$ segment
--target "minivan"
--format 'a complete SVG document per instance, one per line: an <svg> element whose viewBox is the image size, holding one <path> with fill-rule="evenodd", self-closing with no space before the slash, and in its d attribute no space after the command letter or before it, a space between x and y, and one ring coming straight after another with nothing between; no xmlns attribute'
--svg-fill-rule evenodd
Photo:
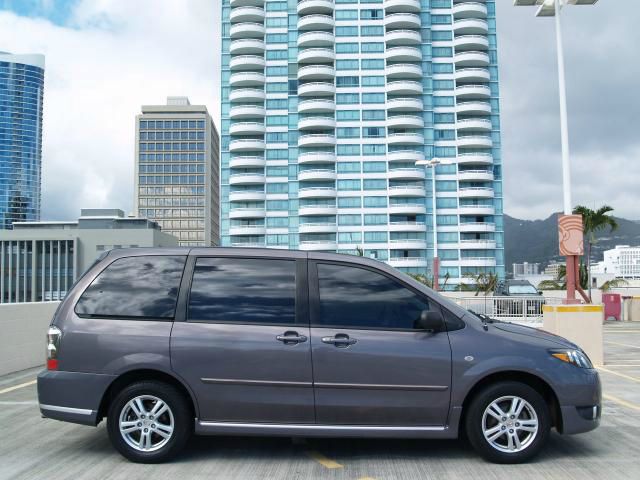
<svg viewBox="0 0 640 480"><path fill-rule="evenodd" d="M599 378L586 354L575 344L544 331L475 315L403 273L379 261L352 255L266 249L235 248L116 249L103 255L72 287L56 312L47 334L47 365L38 377L39 406L43 417L94 426L104 418L113 447L132 462L158 463L173 458L185 445L191 434L452 439L465 434L478 452L491 462L516 463L531 459L545 444L552 428L567 435L597 428L601 414L601 388Z"/></svg>

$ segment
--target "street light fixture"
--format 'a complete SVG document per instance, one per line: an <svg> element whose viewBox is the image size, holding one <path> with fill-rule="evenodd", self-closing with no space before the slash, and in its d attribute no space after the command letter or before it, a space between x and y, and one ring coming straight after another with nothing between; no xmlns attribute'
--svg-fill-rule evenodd
<svg viewBox="0 0 640 480"><path fill-rule="evenodd" d="M514 0L514 6L538 6L536 17L555 17L556 42L559 84L560 110L562 161L563 189L563 205L564 215L572 215L571 184L570 158L567 110L565 71L561 24L561 8L567 5L594 5L599 0ZM567 255L566 275L567 283L567 303L575 302L575 292L576 288L584 295L576 281L578 265L578 255Z"/></svg>
<svg viewBox="0 0 640 480"><path fill-rule="evenodd" d="M433 248L434 253L433 260L433 289L437 291L439 290L439 269L438 246L436 220L436 181L435 168L439 165L444 165L453 164L454 162L437 158L433 158L430 160L420 160L416 162L416 166L423 166L427 169L432 169L432 203L433 201L432 211Z"/></svg>

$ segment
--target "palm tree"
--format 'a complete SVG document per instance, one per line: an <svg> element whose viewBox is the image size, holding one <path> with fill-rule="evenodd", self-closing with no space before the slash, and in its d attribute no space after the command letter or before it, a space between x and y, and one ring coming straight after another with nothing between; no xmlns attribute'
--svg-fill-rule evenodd
<svg viewBox="0 0 640 480"><path fill-rule="evenodd" d="M613 207L605 205L596 210L589 209L588 207L579 205L574 208L573 213L582 215L584 232L585 237L587 241L587 261L588 292L589 300L591 300L591 272L590 268L591 256L591 251L592 245L597 244L596 233L609 227L609 233L619 228L615 218L607 214L613 211Z"/></svg>
<svg viewBox="0 0 640 480"><path fill-rule="evenodd" d="M466 284L459 284L465 291L467 287L475 290L475 297L482 293L486 296L490 293L494 291L496 287L499 280L497 275L493 273L480 273L476 275L471 274L464 275L472 281L472 285L468 285L468 284L464 287L461 286Z"/></svg>
<svg viewBox="0 0 640 480"><path fill-rule="evenodd" d="M603 283L600 288L601 288L602 292L607 292L615 288L618 288L629 285L627 284L629 283L625 280L620 278L614 278Z"/></svg>
<svg viewBox="0 0 640 480"><path fill-rule="evenodd" d="M556 278L552 280L544 280L539 283L537 288L540 290L564 290L567 288L566 275L566 265L561 265L558 269L558 273ZM581 262L579 269L579 276L578 281L582 289L586 288L589 280L588 277L588 268Z"/></svg>

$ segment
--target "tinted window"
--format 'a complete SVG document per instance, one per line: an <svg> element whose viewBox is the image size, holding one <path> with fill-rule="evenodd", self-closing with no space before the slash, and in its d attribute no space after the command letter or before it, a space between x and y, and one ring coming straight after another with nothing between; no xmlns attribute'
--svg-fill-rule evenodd
<svg viewBox="0 0 640 480"><path fill-rule="evenodd" d="M173 318L175 311L178 292L186 256L137 256L121 258L113 262L104 270L98 276L84 292L78 302L75 309L77 314L104 317L137 317L167 319Z"/></svg>
<svg viewBox="0 0 640 480"><path fill-rule="evenodd" d="M189 302L188 319L199 321L275 324L295 324L296 265L295 261L271 259L205 258L198 258L195 266Z"/></svg>
<svg viewBox="0 0 640 480"><path fill-rule="evenodd" d="M381 274L361 268L339 265L317 264L318 274L320 302L318 322L323 325L344 327L359 328L414 329L415 322L419 319L422 311L429 309L428 301L397 282Z"/></svg>

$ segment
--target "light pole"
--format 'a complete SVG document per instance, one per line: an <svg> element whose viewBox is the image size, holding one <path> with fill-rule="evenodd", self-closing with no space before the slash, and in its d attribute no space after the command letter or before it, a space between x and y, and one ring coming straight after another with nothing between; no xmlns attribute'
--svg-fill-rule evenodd
<svg viewBox="0 0 640 480"><path fill-rule="evenodd" d="M514 0L514 6L539 6L536 16L541 17L555 17L555 28L558 72L559 90L561 136L563 186L563 215L572 215L571 182L571 175L566 91L565 71L561 21L561 10L566 5L594 5L599 0ZM575 302L575 293L576 289L583 293L577 280L578 260L578 255L566 255L567 303Z"/></svg>

